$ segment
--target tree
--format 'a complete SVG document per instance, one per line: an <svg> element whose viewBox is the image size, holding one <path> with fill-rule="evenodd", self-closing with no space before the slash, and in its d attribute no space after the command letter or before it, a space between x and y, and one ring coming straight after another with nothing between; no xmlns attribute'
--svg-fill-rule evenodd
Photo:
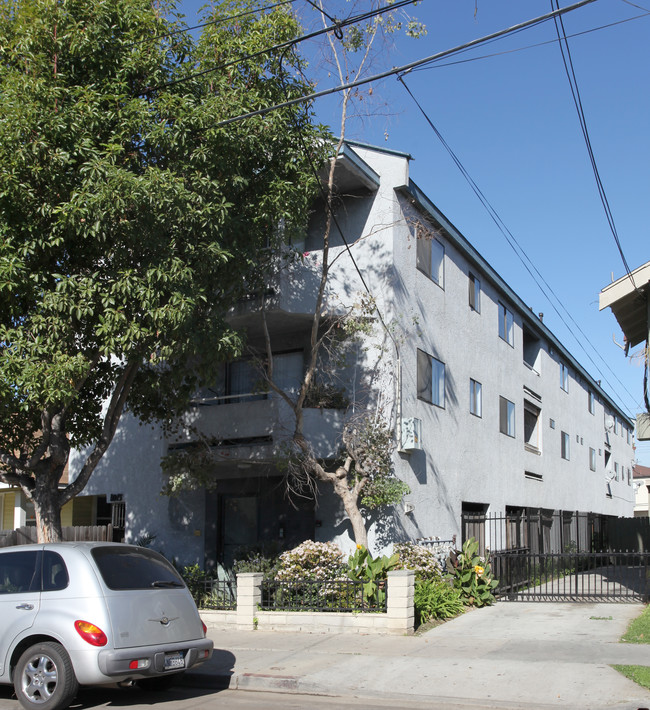
<svg viewBox="0 0 650 710"><path fill-rule="evenodd" d="M243 124L219 127L219 120L305 92L297 60L257 51L297 36L297 21L282 8L228 20L240 10L256 10L255 1L214 5L198 43L184 29L169 0L0 0L0 415L0 480L19 487L34 504L39 541L61 538L60 507L81 492L112 439L125 407L144 422L165 420L182 411L200 382L211 379L218 362L241 351L241 337L226 323L227 308L260 283L281 224L298 225L304 220L312 185L307 158L295 154L290 126L298 124L317 153L309 107L287 108ZM81 471L71 483L59 485L72 447L86 451Z"/></svg>
<svg viewBox="0 0 650 710"><path fill-rule="evenodd" d="M327 294L334 260L330 252L332 228L335 218L336 202L338 198L335 177L337 162L344 143L350 107L355 98L362 98L355 89L344 89L341 96L341 114L339 138L331 151L327 179L320 193L325 213L319 282L311 323L310 341L305 372L297 397L285 392L274 381L271 335L265 323L266 356L264 373L270 387L287 403L295 418L295 427L292 433L286 480L289 492L304 495L307 491L316 495L316 482L330 486L340 501L350 522L355 542L367 549L368 543L368 520L366 512L398 503L409 490L408 486L395 476L392 457L396 444L391 423L396 413L390 403L382 402L382 398L376 391L368 400L355 402L355 414L348 418L342 433L342 452L339 460L327 462L318 458L304 433L304 408L310 405L310 394L318 383L317 373L323 373L324 352L334 369L341 368L340 359L329 352L333 344L340 340L341 331L353 337L360 332L370 336L370 316L377 311L374 300L366 296L360 313L349 312L344 317L334 316L328 312ZM352 77L360 78L371 63L374 45L381 35L389 35L404 28L408 35L416 37L426 33L425 27L407 16L405 26L392 12L376 17L362 25L352 25L339 38L333 32L327 35L330 52L330 65L342 85ZM376 319L394 346L398 344L379 315ZM322 23L327 23L321 3Z"/></svg>

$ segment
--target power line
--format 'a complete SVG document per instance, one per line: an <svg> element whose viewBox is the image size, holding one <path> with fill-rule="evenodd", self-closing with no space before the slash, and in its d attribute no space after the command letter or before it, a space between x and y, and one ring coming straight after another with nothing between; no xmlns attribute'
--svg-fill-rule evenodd
<svg viewBox="0 0 650 710"><path fill-rule="evenodd" d="M249 10L233 15L231 15L214 20L192 26L180 28L171 32L140 40L129 45L130 48L141 44L160 41L162 39L171 38L175 36L210 26L217 26L221 24L246 17L253 14L262 13L280 6L291 4L298 0L279 0L281 1L263 7Z"/></svg>
<svg viewBox="0 0 650 710"><path fill-rule="evenodd" d="M594 154L578 85L574 66L572 60L571 53L562 18L558 16L554 20L564 66L585 143L596 182L600 199L604 209L607 221L627 273L635 289L639 290L635 282L621 245L613 216L602 181ZM551 0L551 8L559 6L557 0Z"/></svg>
<svg viewBox="0 0 650 710"><path fill-rule="evenodd" d="M629 396L634 400L635 398L609 366L575 320L564 306L562 302L542 275L512 233L507 227L497 212L462 163L457 155L446 141L429 116L405 82L404 77L400 75L399 80L417 106L427 122L451 157L454 162L493 221L540 290L546 297L549 303L565 326L574 337L586 356L612 389L615 390L591 356L570 327L549 296L547 292L537 279L536 274L560 306L589 345L599 356L607 368Z"/></svg>
<svg viewBox="0 0 650 710"><path fill-rule="evenodd" d="M582 0L575 4L562 8L511 27L471 41L455 47L366 78L360 79L327 89L315 92L284 102L226 119L215 124L215 127L221 127L239 121L254 117L261 116L273 111L300 103L309 102L321 97L360 86L392 76L405 73L413 69L465 50L469 48L541 23L560 15L570 12L595 2L595 0ZM388 7L394 10L397 4Z"/></svg>
<svg viewBox="0 0 650 710"><path fill-rule="evenodd" d="M343 28L401 8L405 6L413 4L414 0L400 0L393 4L378 8L338 21L334 24L260 50L254 53L188 75L154 87L150 87L136 95L145 95L212 73L243 62L251 60L270 53L288 49L304 41L332 32L340 38ZM584 0L589 3L595 0Z"/></svg>
<svg viewBox="0 0 650 710"><path fill-rule="evenodd" d="M488 59L537 48L550 45L554 45L558 43L559 39L551 39L524 46L483 55L441 63L436 63L434 67L429 66L421 67L412 70L412 73L428 70L432 68L441 68ZM642 14L609 23L567 35L568 38L575 38L595 32L614 27L618 25L644 18L650 16L650 10Z"/></svg>

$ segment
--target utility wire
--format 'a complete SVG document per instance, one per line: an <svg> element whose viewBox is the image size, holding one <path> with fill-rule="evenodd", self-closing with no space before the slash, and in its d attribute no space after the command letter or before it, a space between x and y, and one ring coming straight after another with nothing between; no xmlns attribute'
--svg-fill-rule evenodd
<svg viewBox="0 0 650 710"><path fill-rule="evenodd" d="M596 161L592 146L574 67L562 17L557 15L554 20L562 57L574 104L577 112L580 125L596 182L600 199L603 206L608 224L611 231L628 276L635 289L639 291L623 251L613 216L602 181ZM551 8L559 6L557 0L551 0Z"/></svg>
<svg viewBox="0 0 650 710"><path fill-rule="evenodd" d="M360 268L352 252L350 245L338 220L335 212L332 206L330 196L323 186L320 178L318 169L314 163L311 152L305 142L302 129L299 123L292 117L294 124L303 153L306 156L317 183L320 194L326 209L334 225L338 231L344 244L347 253L354 267L365 290L371 298L374 305L374 309L385 332L391 339L398 353L399 353L399 348L394 336L387 324ZM287 97L288 93L281 70L280 75L283 91ZM338 160L338 155L335 155L334 160ZM330 268L333 262L325 267Z"/></svg>
<svg viewBox="0 0 650 710"><path fill-rule="evenodd" d="M527 255L525 251L501 218L464 166L457 155L446 141L429 116L406 83L403 76L399 76L398 79L412 99L437 137L452 159L508 243L540 290L546 297L549 303L565 326L574 337L586 356L612 389L616 389L606 377L570 327L549 296L548 291L553 296L592 349L598 354L598 351L579 325L564 306L559 298ZM603 358L599 355L607 368L634 402L635 398L609 366ZM542 286L537 277L542 281L548 292Z"/></svg>
<svg viewBox="0 0 650 710"><path fill-rule="evenodd" d="M219 18L214 20L192 26L180 28L176 30L153 37L147 38L131 43L129 47L137 46L141 44L158 41L162 39L171 38L175 36L210 26L217 26L221 24L246 17L253 14L262 13L280 6L291 4L298 0L280 0L280 1L263 7L245 11L237 14Z"/></svg>
<svg viewBox="0 0 650 710"><path fill-rule="evenodd" d="M552 39L524 46L483 55L471 57L454 61L443 62L437 63L433 66L426 66L413 69L411 73L416 73L422 71L426 71L432 68L441 68L488 59L537 48L558 43L559 39ZM650 9L642 14L609 23L567 35L568 38L574 38L613 27L618 25L637 20L650 16Z"/></svg>
<svg viewBox="0 0 650 710"><path fill-rule="evenodd" d="M519 24L435 54L369 77L350 82L331 88L315 92L287 101L233 117L216 123L214 127L221 127L239 121L266 114L273 111L300 103L312 101L317 98L360 86L392 76L404 73L410 70L438 60L492 40L499 37L539 24L555 17L575 10L590 4L596 0L582 0L574 4L535 18ZM399 4L388 6L394 10Z"/></svg>
<svg viewBox="0 0 650 710"><path fill-rule="evenodd" d="M332 32L340 39L343 28L401 8L405 6L413 4L413 0L400 0L393 4L378 8L338 21L334 24L311 32L273 46L265 48L254 53L188 75L157 86L148 88L136 95L146 95L208 74L213 73L234 65L257 58L263 55L282 50L288 49L304 41ZM287 105L309 100L308 98L290 101ZM587 3L595 0L582 0Z"/></svg>

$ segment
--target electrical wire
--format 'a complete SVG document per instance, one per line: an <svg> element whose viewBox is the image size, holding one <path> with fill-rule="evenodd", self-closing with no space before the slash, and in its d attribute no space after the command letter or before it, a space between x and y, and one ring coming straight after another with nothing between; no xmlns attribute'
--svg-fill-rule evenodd
<svg viewBox="0 0 650 710"><path fill-rule="evenodd" d="M220 71L224 69L271 53L288 49L304 41L332 32L340 39L342 28L359 23L388 12L392 12L405 6L413 4L413 0L400 0L393 4L372 10L338 21L334 24L263 49L256 52L188 75L154 87L150 87L135 95L142 96L171 87L202 76ZM596 0L582 0L586 2L592 2ZM292 101L297 104L301 99Z"/></svg>
<svg viewBox="0 0 650 710"><path fill-rule="evenodd" d="M176 30L153 37L146 38L130 44L129 47L134 47L146 43L155 42L199 29L202 29L209 26L217 26L221 24L246 17L255 14L262 13L283 5L292 4L298 0L280 0L280 1L263 7L245 11L237 14L225 17L191 26L180 28Z"/></svg>
<svg viewBox="0 0 650 710"><path fill-rule="evenodd" d="M435 134L454 162L493 221L538 287L569 332L573 335L583 352L613 391L617 390L606 377L564 318L549 296L549 291L593 351L599 354L598 351L579 325L564 306L562 302L542 275L512 233L507 227L497 212L462 163L457 155L449 145L406 83L402 74L399 80L416 105ZM605 360L599 355L607 368L632 400L636 399L609 366ZM540 283L537 277L543 282L545 289Z"/></svg>
<svg viewBox="0 0 650 710"><path fill-rule="evenodd" d="M432 66L419 67L412 70L414 74L421 71L426 71L432 68L443 68L497 57L550 45L558 44L559 39L552 39L524 46L483 55L452 61L436 63ZM648 17L650 17L650 10L642 14L620 20L570 34L567 38L575 38L595 32L614 27L618 25Z"/></svg>
<svg viewBox="0 0 650 710"><path fill-rule="evenodd" d="M557 15L554 20L562 57L573 100L578 116L581 129L598 189L599 196L605 212L606 218L628 276L635 289L640 292L635 282L621 245L614 219L596 161L587 124L576 75L562 17ZM559 7L558 0L550 0L552 9Z"/></svg>
<svg viewBox="0 0 650 710"><path fill-rule="evenodd" d="M360 86L392 76L404 73L415 68L478 45L524 28L539 24L554 17L558 14L563 14L580 8L596 0L582 0L575 4L533 19L520 24L463 44L416 61L406 64L367 78L361 79L324 90L319 91L282 103L247 113L218 122L214 127L220 127L249 118L264 115L274 110L287 107L302 102L308 102L321 97Z"/></svg>

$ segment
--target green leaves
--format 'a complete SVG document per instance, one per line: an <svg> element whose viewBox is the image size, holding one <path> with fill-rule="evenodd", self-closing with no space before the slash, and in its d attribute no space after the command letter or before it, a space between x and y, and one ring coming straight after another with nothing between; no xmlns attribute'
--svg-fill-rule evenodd
<svg viewBox="0 0 650 710"><path fill-rule="evenodd" d="M143 0L0 0L0 348L0 451L18 453L24 471L36 476L32 458L45 424L56 417L58 432L74 447L108 443L124 403L146 422L182 411L201 378L210 379L220 362L239 353L242 343L225 321L229 307L263 280L280 221L304 224L315 180L306 159L296 152L292 116L300 120L306 140L317 146L319 131L309 126L309 106L288 109L255 122L216 128L219 117L243 112L305 88L294 72L297 60L290 59L280 68L278 57L265 54L228 69L217 69L226 57L235 59L300 31L293 17L282 10L251 14L238 25L230 22L209 26L197 44L189 33L171 34L181 26L172 2ZM215 19L233 13L233 6L214 4L210 12ZM256 10L256 2L241 2L242 8ZM101 408L117 392L110 410Z"/></svg>

